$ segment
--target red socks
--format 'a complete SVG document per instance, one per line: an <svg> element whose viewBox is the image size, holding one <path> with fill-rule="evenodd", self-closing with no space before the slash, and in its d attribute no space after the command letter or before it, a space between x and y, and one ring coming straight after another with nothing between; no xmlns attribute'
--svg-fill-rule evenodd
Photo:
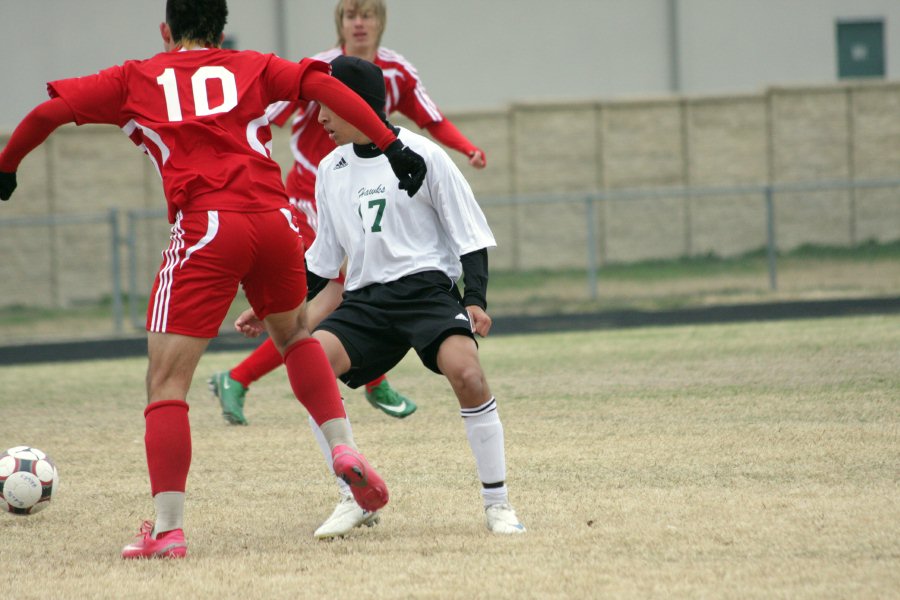
<svg viewBox="0 0 900 600"><path fill-rule="evenodd" d="M247 388L254 382L283 364L283 359L271 338L267 338L263 343L238 365L230 371L229 376Z"/></svg>
<svg viewBox="0 0 900 600"><path fill-rule="evenodd" d="M149 404L144 411L145 421L145 444L152 496L162 492L184 492L191 459L191 437L188 415L189 405L182 400L161 400Z"/></svg>
<svg viewBox="0 0 900 600"><path fill-rule="evenodd" d="M382 382L386 380L386 376L382 375L366 384L365 388L368 393L372 391L379 386Z"/></svg>
<svg viewBox="0 0 900 600"><path fill-rule="evenodd" d="M190 427L188 416L189 406L184 400L159 400L148 405L145 410L145 444L152 496L162 492L184 492L192 454ZM327 358L319 342L313 338L306 338L292 345L286 350L284 361L293 391L318 425L333 419L346 417L343 405L334 375ZM271 342L267 341L262 347L267 345L280 357Z"/></svg>
<svg viewBox="0 0 900 600"><path fill-rule="evenodd" d="M343 404L331 366L318 340L308 337L293 344L285 350L284 361L290 383L295 395L318 425L335 418L346 418Z"/></svg>

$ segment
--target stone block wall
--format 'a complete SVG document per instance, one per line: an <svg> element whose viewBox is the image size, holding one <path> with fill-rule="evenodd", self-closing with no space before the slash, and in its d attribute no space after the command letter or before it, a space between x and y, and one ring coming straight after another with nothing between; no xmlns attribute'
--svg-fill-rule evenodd
<svg viewBox="0 0 900 600"><path fill-rule="evenodd" d="M760 248L766 243L765 198L759 186L900 179L900 82L877 82L813 87L777 87L758 94L705 97L670 97L591 102L519 103L502 110L449 115L462 132L487 152L488 168L476 172L458 152L449 151L481 201L499 243L491 258L493 269L538 269L585 268L592 252L602 264L709 254L729 256ZM139 293L147 293L169 237L161 188L154 166L115 127L63 127L21 164L17 196L0 208L0 275L5 283L0 305L67 306L111 295L111 229L105 219L111 207L119 209L123 287L135 280ZM808 243L851 245L869 240L888 241L900 239L900 187L780 192L774 196L777 243L783 251ZM275 158L286 172L292 165L287 130L274 129ZM23 224L20 219L52 216L62 219L55 224ZM145 218L129 221L126 214L138 210ZM402 117L394 122L418 130ZM0 135L0 147L6 143L9 134ZM136 263L127 261L132 247Z"/></svg>

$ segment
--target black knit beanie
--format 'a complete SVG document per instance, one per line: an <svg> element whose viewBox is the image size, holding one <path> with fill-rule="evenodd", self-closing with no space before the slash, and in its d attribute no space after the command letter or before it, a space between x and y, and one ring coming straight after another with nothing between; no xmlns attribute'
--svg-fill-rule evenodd
<svg viewBox="0 0 900 600"><path fill-rule="evenodd" d="M385 112L386 96L383 73L381 69L373 63L356 57L340 55L331 62L332 76L346 85L364 99L379 116L382 120L386 120Z"/></svg>

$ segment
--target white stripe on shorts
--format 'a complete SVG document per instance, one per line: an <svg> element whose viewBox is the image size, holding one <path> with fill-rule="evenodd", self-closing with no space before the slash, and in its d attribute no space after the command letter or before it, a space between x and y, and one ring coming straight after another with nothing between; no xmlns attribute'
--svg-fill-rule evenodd
<svg viewBox="0 0 900 600"><path fill-rule="evenodd" d="M163 254L165 261L159 273L159 285L153 299L152 314L149 331L162 333L166 331L169 303L171 295L172 279L172 272L178 264L178 256L180 251L184 246L184 230L180 227L183 215L180 210L176 215L176 220L171 229L170 244Z"/></svg>
<svg viewBox="0 0 900 600"><path fill-rule="evenodd" d="M179 211L176 217L176 223L172 226L169 246L163 253L165 263L159 273L159 286L153 300L152 315L149 332L165 333L167 329L167 322L175 269L183 267L192 254L200 250L212 241L218 232L219 224L218 211L208 211L208 224L206 234L195 244L186 251L183 259L179 260L180 254L185 245L184 238L184 231L180 226L184 215Z"/></svg>
<svg viewBox="0 0 900 600"><path fill-rule="evenodd" d="M219 225L219 220L218 211L207 211L208 223L207 231L203 238L194 245L188 249L183 260L180 263L179 267L183 267L184 265L193 253L200 250L214 239L218 231Z"/></svg>

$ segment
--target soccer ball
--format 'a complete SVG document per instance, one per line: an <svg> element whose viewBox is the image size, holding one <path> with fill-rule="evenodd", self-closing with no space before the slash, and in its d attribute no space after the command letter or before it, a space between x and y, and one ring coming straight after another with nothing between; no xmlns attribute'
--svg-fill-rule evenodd
<svg viewBox="0 0 900 600"><path fill-rule="evenodd" d="M59 484L58 471L51 458L39 449L26 446L17 446L8 449L0 455L0 509L18 515L28 515L41 511L47 506Z"/></svg>

